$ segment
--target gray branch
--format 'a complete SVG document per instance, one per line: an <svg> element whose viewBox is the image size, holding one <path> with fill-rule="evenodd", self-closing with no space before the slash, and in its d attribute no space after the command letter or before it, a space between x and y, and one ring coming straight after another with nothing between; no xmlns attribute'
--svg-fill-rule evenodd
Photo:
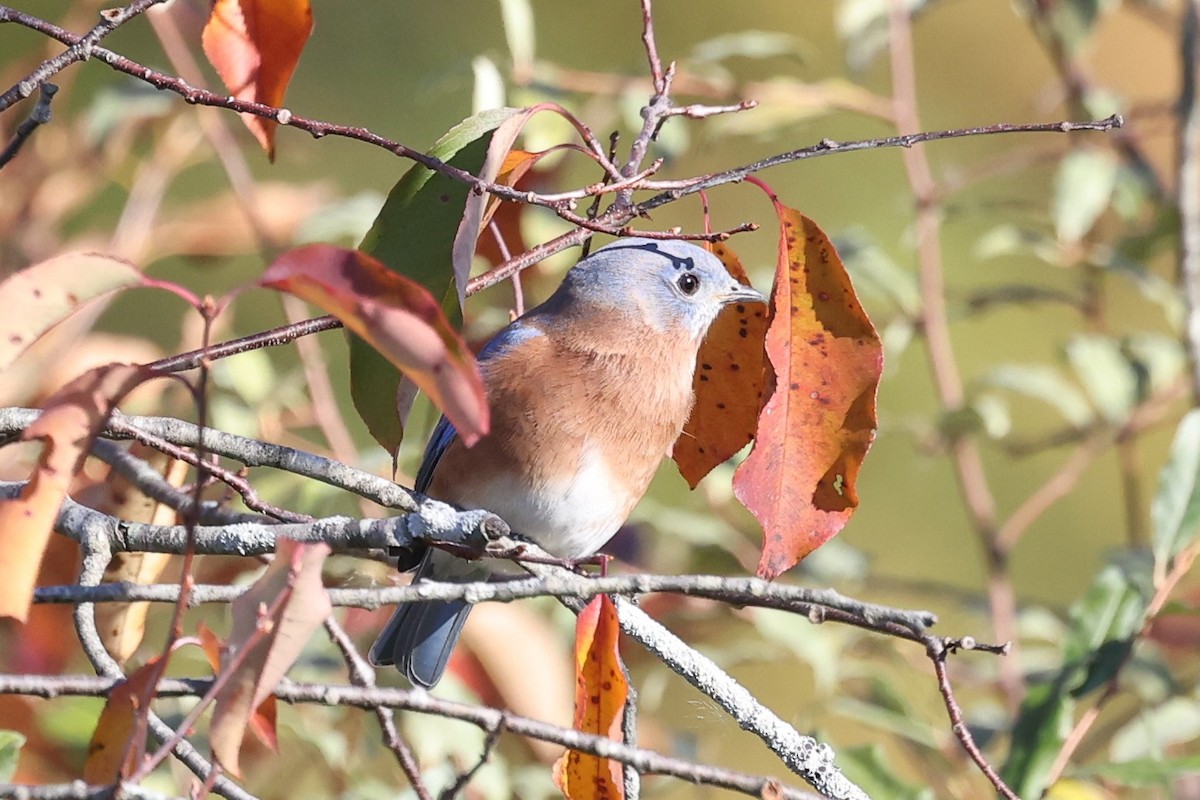
<svg viewBox="0 0 1200 800"><path fill-rule="evenodd" d="M309 703L371 709L383 707L437 715L467 722L487 731L501 730L554 743L571 749L630 764L642 773L672 776L688 781L721 787L760 797L770 784L780 789L779 797L794 800L819 800L812 792L779 786L777 781L662 755L655 752L618 743L606 738L536 720L506 711L456 702L435 697L426 691L400 688L296 683L284 680L274 691L278 699L291 704ZM118 683L116 679L73 676L0 675L0 693L44 697L72 695L102 696ZM157 697L203 696L211 687L212 679L162 679L157 686Z"/></svg>
<svg viewBox="0 0 1200 800"><path fill-rule="evenodd" d="M137 785L125 782L115 785L90 785L80 780L71 783L38 785L0 783L0 799L7 800L108 800L114 797L121 797L133 800L184 800L153 791Z"/></svg>

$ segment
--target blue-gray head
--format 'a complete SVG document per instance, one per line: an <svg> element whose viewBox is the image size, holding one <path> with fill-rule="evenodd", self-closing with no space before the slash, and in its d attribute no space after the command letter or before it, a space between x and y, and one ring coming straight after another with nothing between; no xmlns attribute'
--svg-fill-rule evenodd
<svg viewBox="0 0 1200 800"><path fill-rule="evenodd" d="M679 240L653 240L639 237L621 239L597 251L574 266L567 274L560 292L570 297L570 302L611 306L640 317L642 322L657 330L682 325L698 343L724 306L736 302L765 302L763 295L751 287L738 283L715 256L698 246Z"/></svg>

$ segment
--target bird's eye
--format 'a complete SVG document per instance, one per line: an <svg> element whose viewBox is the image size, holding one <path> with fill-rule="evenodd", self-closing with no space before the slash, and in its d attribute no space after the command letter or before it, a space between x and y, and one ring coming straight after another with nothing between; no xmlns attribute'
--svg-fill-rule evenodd
<svg viewBox="0 0 1200 800"><path fill-rule="evenodd" d="M684 272L677 280L677 284L679 288L684 294L689 296L695 294L700 285L700 281L697 276L689 272Z"/></svg>

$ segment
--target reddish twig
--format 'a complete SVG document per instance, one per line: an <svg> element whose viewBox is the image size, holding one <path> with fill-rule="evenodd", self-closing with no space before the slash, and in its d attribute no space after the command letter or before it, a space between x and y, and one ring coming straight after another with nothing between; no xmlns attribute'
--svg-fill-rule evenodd
<svg viewBox="0 0 1200 800"><path fill-rule="evenodd" d="M946 655L955 648L949 641L930 636L926 642L928 654L934 666L937 682L952 725L952 731L968 755L990 782L1000 795L1008 800L1020 800L997 773L977 746L963 717L961 709L954 695L945 664Z"/></svg>
<svg viewBox="0 0 1200 800"><path fill-rule="evenodd" d="M927 344L929 364L937 394L944 411L957 411L964 403L964 390L955 357L947 314L936 186L923 148L905 149L903 161L916 203L916 241L922 329ZM972 439L959 435L951 444L952 461L966 508L985 555L988 578L988 591L995 637L1002 641L1015 641L1016 598L1008 574L1007 552L998 545L996 507L977 445ZM890 18L892 79L896 125L902 135L914 135L919 127L909 8L902 0L892 0ZM1023 693L1023 679L1016 658L1001 663L1001 680L1010 708L1016 708Z"/></svg>

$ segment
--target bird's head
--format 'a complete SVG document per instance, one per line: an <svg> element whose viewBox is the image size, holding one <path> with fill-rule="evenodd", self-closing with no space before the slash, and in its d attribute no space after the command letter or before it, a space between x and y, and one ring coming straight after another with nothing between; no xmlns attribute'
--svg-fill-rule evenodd
<svg viewBox="0 0 1200 800"><path fill-rule="evenodd" d="M698 246L679 240L653 240L639 237L622 239L597 251L571 269L563 283L575 301L612 307L640 316L643 323L657 330L683 327L698 344L724 306L739 302L765 302L763 295L751 287L738 283L715 256Z"/></svg>

